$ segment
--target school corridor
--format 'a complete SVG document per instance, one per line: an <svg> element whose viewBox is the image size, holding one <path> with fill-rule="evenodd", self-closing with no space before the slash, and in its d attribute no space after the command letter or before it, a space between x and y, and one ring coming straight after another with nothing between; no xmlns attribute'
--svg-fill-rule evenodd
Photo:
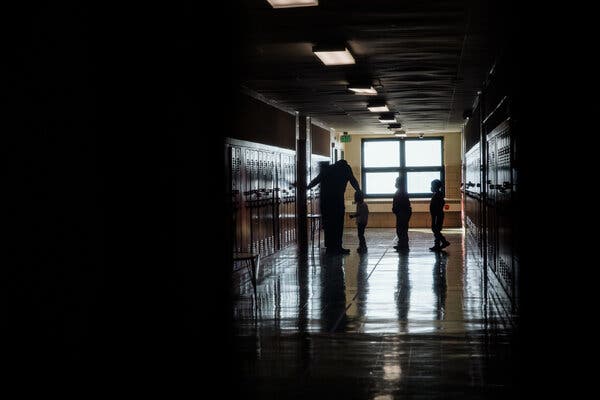
<svg viewBox="0 0 600 400"><path fill-rule="evenodd" d="M597 13L574 4L548 1L543 7L513 0L242 0L214 2L188 1L113 7L57 2L24 5L22 13L4 12L12 22L7 38L17 51L4 57L15 64L7 73L4 186L8 262L3 263L3 330L8 332L2 357L18 394L28 387L51 393L43 379L56 386L61 400L71 388L76 398L128 396L171 399L308 400L558 399L559 387L573 399L588 396L583 384L596 382L598 285L597 272L598 147L595 143L598 100ZM408 225L409 251L396 252L396 225L401 239ZM360 255L356 221L365 232L367 252ZM451 244L436 253L432 224L442 247L439 229Z"/></svg>
<svg viewBox="0 0 600 400"><path fill-rule="evenodd" d="M534 156L540 155L535 138L540 128L532 113L534 100L525 91L523 65L533 55L521 36L520 14L508 2L368 1L246 1L239 8L238 85L233 85L232 124L226 128L222 144L226 181L225 236L231 296L233 386L239 397L262 399L503 399L520 397L524 386L536 387L524 371L538 362L532 350L551 355L538 339L534 318L550 308L530 306L536 302L559 301L559 296L535 296L534 287L547 294L540 280L560 275L536 261L554 239L535 233L544 216L536 212ZM405 192L410 208L408 253L396 252L396 224L403 216L393 204ZM438 220L433 203L443 206L443 233L452 244L441 252L429 251L434 245L432 222ZM366 204L369 211L366 229L367 254L357 254L358 240L353 213ZM320 224L329 225L331 254L344 253L337 246L338 216L343 213L343 246L350 254L327 256ZM248 271L251 258L258 271L256 286Z"/></svg>
<svg viewBox="0 0 600 400"><path fill-rule="evenodd" d="M410 229L410 251L401 253L394 250L395 230L387 228L367 229L368 254L356 253L358 242L355 229L347 227L344 233L344 246L352 250L345 256L326 256L316 243L303 256L292 246L262 261L255 301L249 276L242 270L234 276L239 286L234 308L234 329L242 378L239 390L252 398L287 399L335 398L388 400L395 399L469 399L510 398L516 373L513 343L515 319L502 290L484 277L473 247L461 228L444 231L451 244L444 252L431 252L432 232L426 229Z"/></svg>

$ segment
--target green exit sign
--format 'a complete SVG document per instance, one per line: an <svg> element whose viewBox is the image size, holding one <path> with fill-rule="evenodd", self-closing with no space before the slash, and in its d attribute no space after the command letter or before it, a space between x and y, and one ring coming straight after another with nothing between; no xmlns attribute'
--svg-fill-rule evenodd
<svg viewBox="0 0 600 400"><path fill-rule="evenodd" d="M351 136L346 134L347 135L343 135L340 137L340 141L343 143L347 143L351 142Z"/></svg>

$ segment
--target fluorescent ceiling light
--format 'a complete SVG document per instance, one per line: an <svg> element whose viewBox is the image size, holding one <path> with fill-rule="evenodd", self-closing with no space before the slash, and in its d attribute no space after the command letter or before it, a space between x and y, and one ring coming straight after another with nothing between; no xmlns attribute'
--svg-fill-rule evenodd
<svg viewBox="0 0 600 400"><path fill-rule="evenodd" d="M360 95L377 95L377 91L370 85L351 85L347 88L351 91L355 92L355 94Z"/></svg>
<svg viewBox="0 0 600 400"><path fill-rule="evenodd" d="M372 112L385 112L390 111L385 103L369 103L367 106L368 110Z"/></svg>
<svg viewBox="0 0 600 400"><path fill-rule="evenodd" d="M344 65L355 64L355 61L352 55L346 47L334 48L320 48L316 46L313 49L314 54L327 66L334 65Z"/></svg>
<svg viewBox="0 0 600 400"><path fill-rule="evenodd" d="M402 125L399 123L393 123L388 125L388 129L400 129Z"/></svg>
<svg viewBox="0 0 600 400"><path fill-rule="evenodd" d="M379 118L379 122L384 123L395 123L396 121L396 119L393 113L389 114L381 114Z"/></svg>
<svg viewBox="0 0 600 400"><path fill-rule="evenodd" d="M403 130L399 130L399 131L394 132L394 135L398 137L407 137L407 133Z"/></svg>
<svg viewBox="0 0 600 400"><path fill-rule="evenodd" d="M314 6L318 6L318 0L267 0L273 8L286 8L299 7Z"/></svg>

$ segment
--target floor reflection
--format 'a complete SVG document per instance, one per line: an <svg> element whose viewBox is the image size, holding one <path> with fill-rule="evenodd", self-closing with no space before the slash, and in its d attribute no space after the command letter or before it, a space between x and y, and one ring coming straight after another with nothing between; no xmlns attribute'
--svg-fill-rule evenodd
<svg viewBox="0 0 600 400"><path fill-rule="evenodd" d="M445 313L446 293L447 288L446 277L446 271L447 251L441 251L439 252L435 252L435 261L433 269L433 291L437 298L436 315L436 320L444 320Z"/></svg>
<svg viewBox="0 0 600 400"><path fill-rule="evenodd" d="M400 254L399 258L397 280L396 303L398 314L398 319L400 323L400 332L406 332L407 330L408 315L410 308L410 290L411 290L409 274L409 254Z"/></svg>
<svg viewBox="0 0 600 400"><path fill-rule="evenodd" d="M344 261L344 257L340 256L324 257L323 269L321 273L322 282L321 287L322 292L321 297L324 304L322 308L322 328L328 332L343 332L346 328L346 305L345 282L345 274L343 266Z"/></svg>
<svg viewBox="0 0 600 400"><path fill-rule="evenodd" d="M441 253L429 252L431 233L425 230L410 232L410 253L397 253L393 248L395 232L391 229L369 229L366 234L370 253L331 257L318 253L302 256L293 247L262 261L263 270L258 289L258 298L254 301L251 287L245 287L244 278L239 276L241 290L235 306L236 345L243 370L241 388L249 397L264 398L321 398L326 397L362 399L437 398L501 398L510 394L511 349L509 340L493 339L510 337L510 330L495 321L504 319L496 310L484 289L480 265L469 255L460 230L451 231L446 235L453 244ZM347 248L356 248L355 232L349 230L343 238ZM490 327L506 330L490 332Z"/></svg>

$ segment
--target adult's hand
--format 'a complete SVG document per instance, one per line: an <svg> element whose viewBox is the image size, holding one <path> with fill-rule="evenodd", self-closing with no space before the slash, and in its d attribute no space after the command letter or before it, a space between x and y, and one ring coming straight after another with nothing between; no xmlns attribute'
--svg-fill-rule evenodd
<svg viewBox="0 0 600 400"><path fill-rule="evenodd" d="M307 185L305 183L301 182L292 182L291 185L295 188L306 189Z"/></svg>

